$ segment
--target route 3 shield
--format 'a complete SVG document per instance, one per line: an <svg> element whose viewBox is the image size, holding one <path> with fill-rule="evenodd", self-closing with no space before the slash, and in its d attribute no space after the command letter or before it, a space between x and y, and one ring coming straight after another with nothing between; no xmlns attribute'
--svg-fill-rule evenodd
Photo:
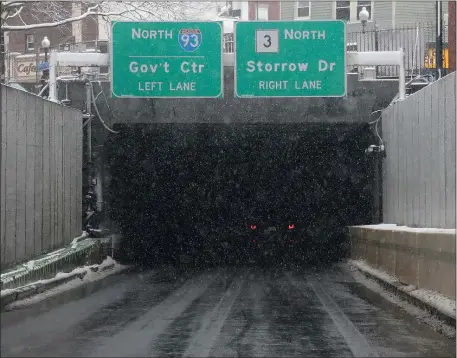
<svg viewBox="0 0 457 358"><path fill-rule="evenodd" d="M179 32L178 37L178 41L181 47L187 52L192 52L196 50L200 47L202 40L202 34L200 30L198 29L181 29Z"/></svg>

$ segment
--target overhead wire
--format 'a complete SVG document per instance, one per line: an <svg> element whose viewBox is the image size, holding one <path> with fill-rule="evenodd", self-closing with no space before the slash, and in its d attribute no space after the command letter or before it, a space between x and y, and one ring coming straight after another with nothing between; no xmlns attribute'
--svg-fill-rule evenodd
<svg viewBox="0 0 457 358"><path fill-rule="evenodd" d="M93 83L90 81L89 81L91 89L91 94L93 101L94 108L99 119L101 123L105 129L112 133L117 134L120 132L116 131L115 131L107 126L99 112L96 102L96 98L94 92ZM103 88L101 90L103 93ZM105 99L106 101L106 97L105 95Z"/></svg>
<svg viewBox="0 0 457 358"><path fill-rule="evenodd" d="M90 118L86 120L87 121L83 123L83 128L87 126L92 120L92 117L90 117ZM94 101L94 103L103 92L104 95L104 92L102 91L100 91L95 98Z"/></svg>
<svg viewBox="0 0 457 358"><path fill-rule="evenodd" d="M375 120L367 123L370 124L375 124L375 132L377 136L380 141L380 144L383 145L384 143L384 142L381 136L380 136L378 128L378 124L381 118L382 118L382 114ZM381 112L385 109L380 109L382 110L377 110L370 113L370 117L374 114L380 112Z"/></svg>

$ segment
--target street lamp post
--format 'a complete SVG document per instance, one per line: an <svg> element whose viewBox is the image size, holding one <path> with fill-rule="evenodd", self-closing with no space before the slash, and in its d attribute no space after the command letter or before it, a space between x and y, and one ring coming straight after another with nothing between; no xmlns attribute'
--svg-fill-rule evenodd
<svg viewBox="0 0 457 358"><path fill-rule="evenodd" d="M365 33L366 25L368 20L370 16L369 12L367 11L366 7L362 7L362 9L359 14L359 18L362 24L362 32Z"/></svg>
<svg viewBox="0 0 457 358"><path fill-rule="evenodd" d="M375 191L373 192L374 196L375 207L374 218L376 222L382 222L382 154L381 156L377 156L373 164L373 167L375 175ZM370 14L364 6L359 13L359 18L362 24L362 32L365 33L366 29L367 22L370 18ZM374 22L374 26L375 34L374 32L375 49L376 53L378 50L378 35L377 26ZM376 78L378 77L378 66L375 66Z"/></svg>
<svg viewBox="0 0 457 358"><path fill-rule="evenodd" d="M40 92L46 85L48 81L49 77L49 65L47 65L48 59L48 51L50 47L50 42L47 36L45 36L42 41L41 44L42 48L44 49L45 55L44 63L46 67L44 68L42 72L43 72L41 79L41 85ZM43 95L43 96L48 97L49 93L49 89L47 89Z"/></svg>
<svg viewBox="0 0 457 358"><path fill-rule="evenodd" d="M359 14L359 19L361 20L362 26L362 32L365 33L366 26L367 22L370 17L370 15L366 8L367 7L363 7ZM375 38L374 39L375 51L379 51L378 44L378 27L375 21L374 23L374 34ZM376 75L378 75L378 66L376 66Z"/></svg>
<svg viewBox="0 0 457 358"><path fill-rule="evenodd" d="M50 42L47 36L44 36L44 37L41 43L43 50L44 48L45 56L45 60L43 61L47 62L48 52L50 46Z"/></svg>

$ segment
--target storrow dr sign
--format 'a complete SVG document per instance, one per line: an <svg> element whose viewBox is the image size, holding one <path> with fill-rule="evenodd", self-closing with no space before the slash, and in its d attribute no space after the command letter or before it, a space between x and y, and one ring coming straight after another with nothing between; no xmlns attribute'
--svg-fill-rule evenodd
<svg viewBox="0 0 457 358"><path fill-rule="evenodd" d="M273 21L265 22L261 21L237 22L235 26L235 96L240 97L342 97L346 95L346 31L345 22L338 20L331 21Z"/></svg>
<svg viewBox="0 0 457 358"><path fill-rule="evenodd" d="M214 98L223 97L222 23L216 22L122 22L112 21L111 67L112 71L111 90L113 97L156 98Z"/></svg>

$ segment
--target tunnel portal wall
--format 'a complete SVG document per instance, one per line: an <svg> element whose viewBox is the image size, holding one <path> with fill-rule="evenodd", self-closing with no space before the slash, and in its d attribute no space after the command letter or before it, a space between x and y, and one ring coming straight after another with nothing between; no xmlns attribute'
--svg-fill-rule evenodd
<svg viewBox="0 0 457 358"><path fill-rule="evenodd" d="M94 82L94 90L96 95L103 91L97 98L98 107L103 118L108 125L112 125L116 123L205 123L224 124L237 123L308 123L312 122L323 123L352 123L369 122L371 118L371 112L387 107L398 92L398 81L359 82L357 74L347 74L347 96L343 98L233 98L233 91L234 82L233 73L233 67L224 67L224 98L218 99L146 99L110 98L110 82ZM85 99L84 84L69 84L68 89L69 97L72 102L72 106L83 109ZM59 98L65 98L65 86L61 85L59 89Z"/></svg>
<svg viewBox="0 0 457 358"><path fill-rule="evenodd" d="M119 226L126 246L136 257L159 258L170 257L182 251L200 253L224 240L241 245L233 248L232 254L243 248L239 232L244 220L255 211L263 213L269 211L276 215L290 215L305 227L302 239L322 249L322 256L338 249L345 239L344 228L349 225L360 225L370 223L373 209L373 162L364 152L373 139L368 124L316 124L291 124L219 125L187 124L123 125L121 134L111 137L106 147L111 178L109 190L112 218Z"/></svg>

